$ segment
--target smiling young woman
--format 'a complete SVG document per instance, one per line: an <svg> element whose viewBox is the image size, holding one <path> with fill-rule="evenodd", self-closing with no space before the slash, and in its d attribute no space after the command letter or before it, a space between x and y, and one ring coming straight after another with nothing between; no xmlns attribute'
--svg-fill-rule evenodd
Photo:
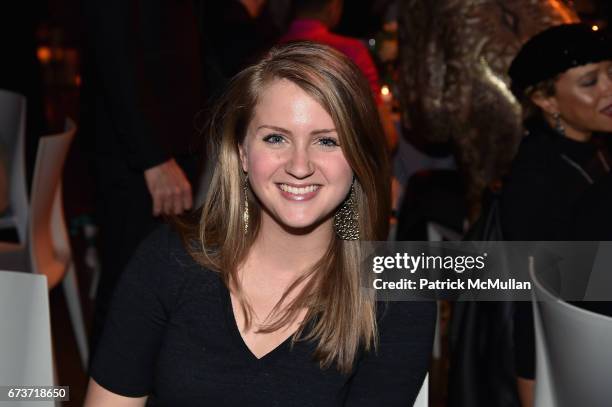
<svg viewBox="0 0 612 407"><path fill-rule="evenodd" d="M263 60L240 73L233 80L211 116L209 139L217 162L206 203L195 221L180 221L178 234L165 227L148 238L132 261L117 292L109 321L93 363L86 406L116 403L127 405L182 405L404 406L413 403L428 367L432 341L435 309L434 303L378 303L361 288L360 277L361 240L385 240L390 209L389 170L385 141L368 83L353 62L327 46L310 43L293 43L273 49Z"/></svg>

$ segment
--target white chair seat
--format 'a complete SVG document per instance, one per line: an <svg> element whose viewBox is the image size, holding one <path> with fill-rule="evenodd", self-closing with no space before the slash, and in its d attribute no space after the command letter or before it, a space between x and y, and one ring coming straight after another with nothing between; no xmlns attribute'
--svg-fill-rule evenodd
<svg viewBox="0 0 612 407"><path fill-rule="evenodd" d="M0 320L2 324L0 331L0 385L32 385L49 386L53 385L53 370L47 282L44 276L4 271L0 271ZM33 405L44 407L53 407L53 402L40 401L35 403L23 402L7 403L12 406Z"/></svg>

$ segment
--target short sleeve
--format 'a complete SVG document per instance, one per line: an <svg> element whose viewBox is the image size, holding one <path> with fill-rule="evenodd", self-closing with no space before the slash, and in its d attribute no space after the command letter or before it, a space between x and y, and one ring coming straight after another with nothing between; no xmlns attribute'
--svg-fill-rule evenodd
<svg viewBox="0 0 612 407"><path fill-rule="evenodd" d="M164 329L168 319L168 312L171 301L169 292L174 284L169 279L172 269L169 264L168 227L163 227L152 234L141 244L129 263L116 288L101 339L96 350L90 372L91 377L100 385L111 392L128 397L139 397L150 394L153 385L154 369Z"/></svg>
<svg viewBox="0 0 612 407"><path fill-rule="evenodd" d="M378 352L366 354L359 363L350 384L345 405L347 407L383 406L387 407L402 406L412 406L417 396L429 367L435 326L436 305L432 302L394 302L385 305L382 317L379 323L380 339Z"/></svg>

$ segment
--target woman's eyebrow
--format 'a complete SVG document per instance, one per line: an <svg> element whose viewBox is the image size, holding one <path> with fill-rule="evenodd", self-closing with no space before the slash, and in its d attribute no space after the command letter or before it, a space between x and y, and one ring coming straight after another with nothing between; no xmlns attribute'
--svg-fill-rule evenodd
<svg viewBox="0 0 612 407"><path fill-rule="evenodd" d="M281 127L270 125L262 125L258 127L257 127L256 131L258 131L261 129L265 128L276 131L284 133L290 134L292 133L288 130Z"/></svg>
<svg viewBox="0 0 612 407"><path fill-rule="evenodd" d="M311 134L314 135L329 133L337 132L336 131L335 127L330 129L321 129L312 131Z"/></svg>
<svg viewBox="0 0 612 407"><path fill-rule="evenodd" d="M597 74L599 70L598 68L595 68L582 74L577 78L580 80L582 80L588 77L593 75L597 75Z"/></svg>
<svg viewBox="0 0 612 407"><path fill-rule="evenodd" d="M262 125L258 127L257 127L256 131L259 131L261 129L268 129L288 134L292 134L292 132L291 131L281 127L270 125ZM315 130L311 132L311 135L315 135L329 133L336 132L336 128L330 128L328 129L321 129Z"/></svg>

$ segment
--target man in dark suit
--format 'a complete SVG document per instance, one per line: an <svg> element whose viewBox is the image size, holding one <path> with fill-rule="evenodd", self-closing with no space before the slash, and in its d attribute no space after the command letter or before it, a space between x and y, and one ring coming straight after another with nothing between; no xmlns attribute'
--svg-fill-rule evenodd
<svg viewBox="0 0 612 407"><path fill-rule="evenodd" d="M157 224L161 215L177 215L192 208L192 189L197 171L193 152L199 153L202 142L194 142L195 130L194 121L200 105L200 68L199 41L192 0L110 0L83 2L85 32L87 37L83 87L83 115L85 129L95 136L94 159L97 187L96 211L100 232L102 273L97 295L92 340L93 350L101 332L113 289L131 255L139 243Z"/></svg>
<svg viewBox="0 0 612 407"><path fill-rule="evenodd" d="M280 35L279 30L273 20L267 0L201 0L199 4L199 18L203 41L204 69L204 79L206 94L209 98L209 103L211 106L224 90L231 78L247 66L257 61L276 41Z"/></svg>

